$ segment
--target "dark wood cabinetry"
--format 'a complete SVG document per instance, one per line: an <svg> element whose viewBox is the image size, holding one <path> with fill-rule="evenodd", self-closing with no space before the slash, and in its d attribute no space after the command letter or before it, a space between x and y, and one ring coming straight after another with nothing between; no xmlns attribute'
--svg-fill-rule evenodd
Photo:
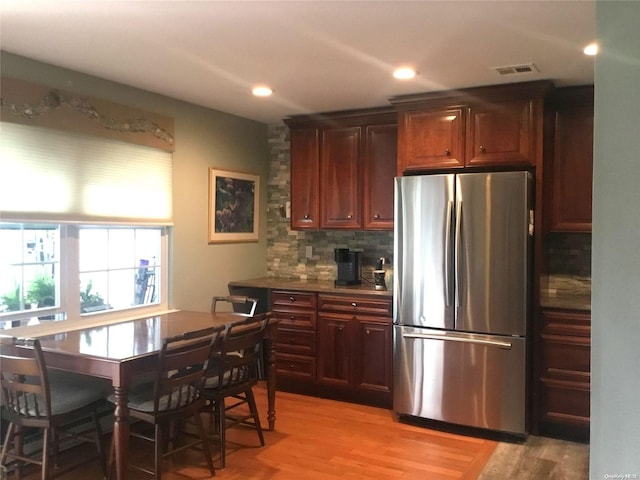
<svg viewBox="0 0 640 480"><path fill-rule="evenodd" d="M291 177L291 187L290 191L291 205L291 226L295 229L318 229L320 222L319 207L320 203L319 180L319 128L301 128L290 131L290 149L291 161L290 165Z"/></svg>
<svg viewBox="0 0 640 480"><path fill-rule="evenodd" d="M391 407L392 375L392 342L391 299L374 299L367 297L330 295L318 294L318 384L325 389L330 389L336 396L354 399L383 406Z"/></svg>
<svg viewBox="0 0 640 480"><path fill-rule="evenodd" d="M472 105L470 109L466 145L465 166L536 166L536 117L542 118L542 109L535 110L533 98L511 100L495 100L491 102ZM539 129L540 139L543 129Z"/></svg>
<svg viewBox="0 0 640 480"><path fill-rule="evenodd" d="M464 166L464 137L466 113L466 109L460 108L453 108L449 109L442 109L409 111L399 112L398 131L399 142L398 155L398 174L424 170L426 168L456 168Z"/></svg>
<svg viewBox="0 0 640 480"><path fill-rule="evenodd" d="M383 124L381 125L370 125L365 127L365 147L362 165L364 182L363 188L363 228L369 230L393 230L394 207L393 203L394 189L393 180L396 174L397 142L397 126L393 124Z"/></svg>
<svg viewBox="0 0 640 480"><path fill-rule="evenodd" d="M591 341L590 314L580 311L553 309L543 309L540 317L541 331L538 346L535 356L537 360L537 400L536 405L538 421L537 427L538 433L581 440L588 439L590 416L590 349Z"/></svg>
<svg viewBox="0 0 640 480"><path fill-rule="evenodd" d="M275 345L278 388L285 390L380 406L390 408L392 401L392 298L388 296L357 294L334 294L289 290L271 290L271 308L274 320L278 321Z"/></svg>
<svg viewBox="0 0 640 480"><path fill-rule="evenodd" d="M593 137L594 116L593 95L593 86L557 89L550 101L553 116L553 131L550 137L553 144L551 156L550 207L548 215L550 220L550 230L560 232L590 232L592 225Z"/></svg>
<svg viewBox="0 0 640 480"><path fill-rule="evenodd" d="M317 294L309 292L274 290L271 294L271 308L274 320L278 321L275 345L276 355L276 368L279 382L286 384L292 382L296 385L309 388L315 383L316 375L316 316Z"/></svg>
<svg viewBox="0 0 640 480"><path fill-rule="evenodd" d="M290 128L291 148L291 174L292 229L344 229L391 230L393 226L393 179L397 169L396 162L397 140L396 113L387 108L367 111L346 112L308 117L296 117L286 121ZM311 192L310 198L305 198L305 191ZM312 216L319 211L319 218ZM318 192L317 198L312 192Z"/></svg>
<svg viewBox="0 0 640 480"><path fill-rule="evenodd" d="M542 158L543 113L544 97L550 86L550 82L531 82L525 83L461 90L454 92L443 92L397 97L391 100L399 109L399 125L398 176L433 169L445 169L469 167L493 167L524 168L537 166Z"/></svg>
<svg viewBox="0 0 640 480"><path fill-rule="evenodd" d="M327 128L322 131L321 156L321 173L320 177L321 193L321 227L328 229L357 229L362 227L362 222L360 166L361 127L347 127L343 128Z"/></svg>

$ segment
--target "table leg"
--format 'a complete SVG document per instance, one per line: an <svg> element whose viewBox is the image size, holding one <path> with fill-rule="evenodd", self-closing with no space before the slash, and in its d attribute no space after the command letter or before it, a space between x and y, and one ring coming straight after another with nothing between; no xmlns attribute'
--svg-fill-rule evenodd
<svg viewBox="0 0 640 480"><path fill-rule="evenodd" d="M127 469L127 457L129 437L129 430L128 391L128 387L114 387L115 399L115 408L114 413L115 419L114 424L113 437L115 453L115 458L116 480L122 480L126 479Z"/></svg>
<svg viewBox="0 0 640 480"><path fill-rule="evenodd" d="M275 334L272 328L271 334L264 340L265 350L267 377L268 421L269 431L275 430L276 411L275 410L276 384L275 352L273 339Z"/></svg>

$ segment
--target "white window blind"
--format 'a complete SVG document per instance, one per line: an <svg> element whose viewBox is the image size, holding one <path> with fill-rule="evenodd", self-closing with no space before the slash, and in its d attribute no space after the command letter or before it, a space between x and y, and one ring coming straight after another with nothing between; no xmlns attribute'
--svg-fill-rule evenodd
<svg viewBox="0 0 640 480"><path fill-rule="evenodd" d="M172 223L172 154L158 149L101 138L30 126L0 122L0 217L55 221L92 222L167 225Z"/></svg>

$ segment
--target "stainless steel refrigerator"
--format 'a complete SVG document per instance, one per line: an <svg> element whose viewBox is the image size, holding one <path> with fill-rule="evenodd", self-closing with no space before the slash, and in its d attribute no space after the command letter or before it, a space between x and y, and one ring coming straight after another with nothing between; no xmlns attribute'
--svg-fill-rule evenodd
<svg viewBox="0 0 640 480"><path fill-rule="evenodd" d="M394 409L397 414L424 418L523 435L527 432L526 409L527 336L530 306L530 247L533 233L532 178L528 172L491 172L399 177L395 179L394 278Z"/></svg>

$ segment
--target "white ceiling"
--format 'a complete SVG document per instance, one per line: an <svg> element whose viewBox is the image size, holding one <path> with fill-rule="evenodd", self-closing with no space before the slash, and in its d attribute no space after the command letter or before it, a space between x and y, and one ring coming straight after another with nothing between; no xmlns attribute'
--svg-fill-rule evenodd
<svg viewBox="0 0 640 480"><path fill-rule="evenodd" d="M290 115L389 105L388 98L406 94L529 80L553 79L557 86L593 83L593 58L582 54L583 46L595 40L595 1L221 1L85 0L0 0L0 46L2 50L270 124ZM535 63L539 73L500 77L491 67ZM413 65L420 73L414 80L399 82L390 75L396 65ZM249 93L252 86L261 82L269 85L276 91L271 98L255 98Z"/></svg>

